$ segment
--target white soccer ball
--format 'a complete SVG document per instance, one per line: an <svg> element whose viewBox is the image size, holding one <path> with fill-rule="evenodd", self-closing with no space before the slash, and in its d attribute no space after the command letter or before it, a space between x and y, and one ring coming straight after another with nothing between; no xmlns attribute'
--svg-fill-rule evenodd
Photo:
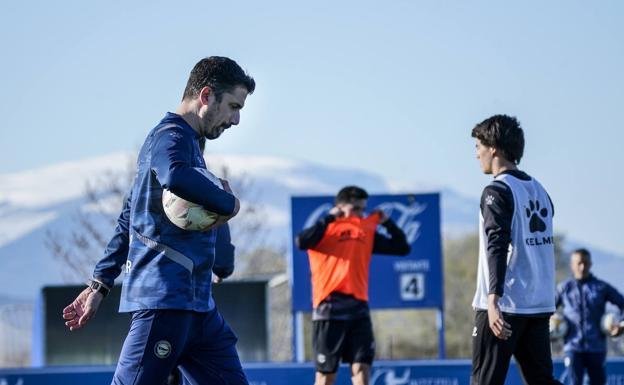
<svg viewBox="0 0 624 385"><path fill-rule="evenodd" d="M182 229L192 231L209 231L219 218L218 214L209 211L199 204L191 202L179 197L167 189L163 190L162 201L164 211L167 217L173 224ZM204 169L198 169L219 188L223 189L221 181L213 175Z"/></svg>
<svg viewBox="0 0 624 385"><path fill-rule="evenodd" d="M602 331L605 335L610 336L611 334L611 330L619 323L620 327L624 326L624 321L619 320L617 315L609 312L610 313L605 313L601 319L600 325Z"/></svg>
<svg viewBox="0 0 624 385"><path fill-rule="evenodd" d="M558 313L554 313L550 318L549 323L549 331L551 340L555 340L563 338L567 334L568 330L568 324L563 315Z"/></svg>

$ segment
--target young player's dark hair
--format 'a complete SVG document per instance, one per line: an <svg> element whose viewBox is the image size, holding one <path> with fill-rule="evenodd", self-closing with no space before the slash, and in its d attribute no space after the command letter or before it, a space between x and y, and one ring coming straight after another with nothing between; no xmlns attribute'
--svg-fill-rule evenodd
<svg viewBox="0 0 624 385"><path fill-rule="evenodd" d="M351 203L356 200L367 199L369 194L363 189L359 187L355 186L346 186L340 190L336 196L335 200L337 204L340 203Z"/></svg>
<svg viewBox="0 0 624 385"><path fill-rule="evenodd" d="M472 130L472 137L479 139L484 145L496 148L505 159L518 165L523 155L524 147L524 134L519 122L516 118L505 115L495 115L474 126Z"/></svg>
<svg viewBox="0 0 624 385"><path fill-rule="evenodd" d="M574 250L572 254L578 254L584 259L592 260L591 259L591 255L589 251L587 249L583 248L579 248L579 249Z"/></svg>
<svg viewBox="0 0 624 385"><path fill-rule="evenodd" d="M219 103L224 92L228 92L237 86L243 86L248 92L248 94L252 94L255 89L255 81L234 61L226 57L212 56L201 60L195 65L190 74L182 99L193 98L197 96L203 87L210 87Z"/></svg>

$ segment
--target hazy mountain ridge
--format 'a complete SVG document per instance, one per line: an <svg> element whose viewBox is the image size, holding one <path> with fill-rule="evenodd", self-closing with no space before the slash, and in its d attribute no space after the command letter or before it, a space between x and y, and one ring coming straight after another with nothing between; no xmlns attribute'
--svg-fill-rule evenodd
<svg viewBox="0 0 624 385"><path fill-rule="evenodd" d="M67 162L22 172L0 175L0 249L0 279L4 284L0 290L3 302L10 298L33 299L42 285L64 283L62 265L43 244L48 230L62 231L76 226L75 216L80 211L90 210L84 193L88 182L95 186L104 174L124 179L131 173L134 156L126 152L71 162ZM233 179L249 181L250 190L243 195L243 205L251 201L260 206L265 216L269 243L283 247L290 245L290 196L333 195L339 188L348 184L358 184L372 193L425 192L440 191L442 199L442 229L444 237L457 237L477 230L478 199L461 195L449 188L416 183L398 184L363 170L336 168L294 160L267 156L210 155L205 158L209 168L220 177L225 165ZM595 273L623 290L624 284L617 278L624 269L624 257L592 249L595 254ZM570 248L576 247L580 242L570 241ZM110 205L111 213L120 209ZM98 224L107 228L110 224Z"/></svg>

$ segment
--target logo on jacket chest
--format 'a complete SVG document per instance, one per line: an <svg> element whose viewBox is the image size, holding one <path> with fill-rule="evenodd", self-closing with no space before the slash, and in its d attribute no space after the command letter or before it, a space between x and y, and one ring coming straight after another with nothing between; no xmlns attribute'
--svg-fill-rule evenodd
<svg viewBox="0 0 624 385"><path fill-rule="evenodd" d="M354 241L365 242L366 238L366 233L360 229L350 228L340 229L338 232L338 242Z"/></svg>

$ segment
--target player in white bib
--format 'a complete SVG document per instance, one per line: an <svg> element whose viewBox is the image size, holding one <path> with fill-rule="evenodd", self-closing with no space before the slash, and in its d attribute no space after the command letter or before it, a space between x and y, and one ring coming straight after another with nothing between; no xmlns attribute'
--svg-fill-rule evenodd
<svg viewBox="0 0 624 385"><path fill-rule="evenodd" d="M552 220L554 208L549 196L540 183L517 167L523 154L524 146L524 134L516 118L503 115L495 115L476 125L471 134L476 140L476 152L483 172L494 176L493 182L485 187L481 199L479 229L479 253L476 291L472 305L476 312L473 334L473 362L471 385L504 385L511 357L515 357L526 385L559 384L554 378L549 336L549 316L555 311L555 264L553 226Z"/></svg>

